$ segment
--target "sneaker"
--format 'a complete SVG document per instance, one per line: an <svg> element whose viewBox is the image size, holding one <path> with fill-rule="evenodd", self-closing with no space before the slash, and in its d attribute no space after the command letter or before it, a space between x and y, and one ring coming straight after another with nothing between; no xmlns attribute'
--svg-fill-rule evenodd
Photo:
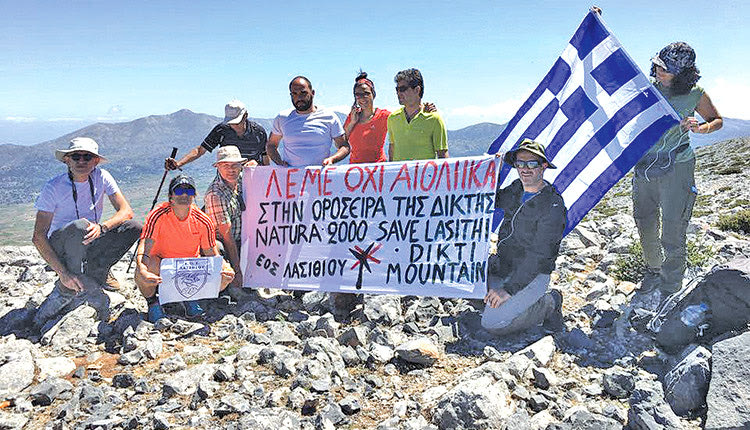
<svg viewBox="0 0 750 430"><path fill-rule="evenodd" d="M166 318L166 315L161 305L157 302L149 306L148 311L148 321L155 324L158 321L163 318Z"/></svg>
<svg viewBox="0 0 750 430"><path fill-rule="evenodd" d="M115 292L119 291L121 289L121 285L110 269L107 275L106 281L102 286L105 290Z"/></svg>
<svg viewBox="0 0 750 430"><path fill-rule="evenodd" d="M658 268L653 268L647 267L644 271L643 278L639 290L642 293L648 293L661 284L661 270Z"/></svg>
<svg viewBox="0 0 750 430"><path fill-rule="evenodd" d="M187 301L183 303L185 308L185 313L188 318L193 318L201 316L204 312L204 310L197 301Z"/></svg>
<svg viewBox="0 0 750 430"><path fill-rule="evenodd" d="M563 331L565 328L562 312L562 295L558 290L552 289L547 293L553 301L553 308L549 315L545 319L542 326L547 332L555 333Z"/></svg>

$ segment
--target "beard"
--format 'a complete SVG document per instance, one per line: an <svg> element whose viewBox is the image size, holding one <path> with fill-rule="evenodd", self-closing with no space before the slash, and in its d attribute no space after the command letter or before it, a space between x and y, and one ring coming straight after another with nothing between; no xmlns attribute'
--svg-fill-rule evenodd
<svg viewBox="0 0 750 430"><path fill-rule="evenodd" d="M304 100L300 100L294 103L295 107L298 111L305 111L310 109L313 101L311 97L310 99Z"/></svg>

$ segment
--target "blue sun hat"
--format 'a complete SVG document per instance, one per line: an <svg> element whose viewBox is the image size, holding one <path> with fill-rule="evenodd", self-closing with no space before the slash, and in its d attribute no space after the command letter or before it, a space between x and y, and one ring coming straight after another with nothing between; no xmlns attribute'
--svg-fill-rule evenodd
<svg viewBox="0 0 750 430"><path fill-rule="evenodd" d="M694 66L696 57L695 52L686 42L674 42L665 47L655 56L651 60L652 63L665 69L668 73L676 75L686 69ZM651 76L655 76L655 73L652 69Z"/></svg>

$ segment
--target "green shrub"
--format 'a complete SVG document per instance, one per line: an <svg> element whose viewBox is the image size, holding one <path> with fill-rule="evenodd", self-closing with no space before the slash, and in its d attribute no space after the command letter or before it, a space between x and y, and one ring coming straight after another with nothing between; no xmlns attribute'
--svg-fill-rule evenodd
<svg viewBox="0 0 750 430"><path fill-rule="evenodd" d="M712 247L704 243L702 239L697 240L687 240L687 263L688 267L703 267L715 256L715 252Z"/></svg>
<svg viewBox="0 0 750 430"><path fill-rule="evenodd" d="M637 283L642 280L645 267L645 262L643 258L643 252L640 242L636 237L633 241L628 250L627 254L619 256L615 262L613 271L612 272L613 276L616 280Z"/></svg>
<svg viewBox="0 0 750 430"><path fill-rule="evenodd" d="M636 238L630 246L627 254L621 256L615 261L612 275L616 280L637 283L643 279L643 274L645 270L645 262L643 258L643 253L640 241ZM714 257L715 251L701 240L687 240L687 264L689 268L698 267L702 267Z"/></svg>
<svg viewBox="0 0 750 430"><path fill-rule="evenodd" d="M731 166L723 169L718 172L719 175L723 175L738 174L742 173L742 168L737 166Z"/></svg>
<svg viewBox="0 0 750 430"><path fill-rule="evenodd" d="M730 215L721 215L717 223L717 227L723 231L732 231L746 234L750 234L750 209L744 209Z"/></svg>

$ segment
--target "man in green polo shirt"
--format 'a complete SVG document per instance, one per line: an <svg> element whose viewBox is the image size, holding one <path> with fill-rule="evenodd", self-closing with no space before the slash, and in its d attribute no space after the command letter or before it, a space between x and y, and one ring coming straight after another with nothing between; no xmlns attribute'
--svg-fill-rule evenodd
<svg viewBox="0 0 750 430"><path fill-rule="evenodd" d="M424 92L424 85L421 73L418 69L411 68L397 73L394 79L399 103L403 106L389 115L387 122L390 145L389 152L389 161L395 161L429 159L448 157L447 132L443 120L437 112L426 113L423 109L422 99Z"/></svg>

